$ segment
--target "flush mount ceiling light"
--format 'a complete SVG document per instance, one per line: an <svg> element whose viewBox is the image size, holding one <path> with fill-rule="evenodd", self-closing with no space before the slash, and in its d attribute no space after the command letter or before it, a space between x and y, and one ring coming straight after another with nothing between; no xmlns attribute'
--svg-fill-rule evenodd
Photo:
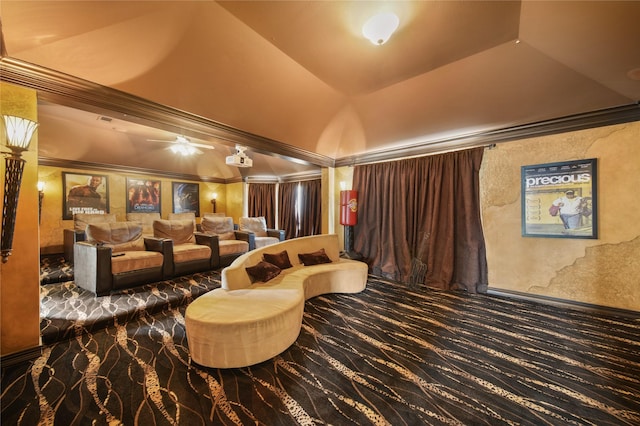
<svg viewBox="0 0 640 426"><path fill-rule="evenodd" d="M362 29L362 34L374 44L379 45L386 43L395 30L399 27L399 19L395 14L388 12L384 12L376 15L369 19L364 25Z"/></svg>

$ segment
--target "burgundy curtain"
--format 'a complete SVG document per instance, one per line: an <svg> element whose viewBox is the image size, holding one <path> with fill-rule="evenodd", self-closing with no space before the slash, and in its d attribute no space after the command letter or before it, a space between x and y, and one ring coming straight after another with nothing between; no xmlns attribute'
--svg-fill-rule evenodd
<svg viewBox="0 0 640 426"><path fill-rule="evenodd" d="M479 174L484 148L474 149L400 161L354 167L353 189L359 192L358 224L354 228L354 249L364 256L374 274L408 283L411 273L412 257L426 264L427 270L424 281L427 286L439 289L450 290L462 289L472 293L486 292L488 279L487 275L486 252L480 214L479 187Z"/></svg>
<svg viewBox="0 0 640 426"><path fill-rule="evenodd" d="M285 238L289 239L297 237L298 229L298 221L296 215L296 206L298 182L280 183L279 190L279 202L278 206L279 210L280 225L279 228L285 230Z"/></svg>
<svg viewBox="0 0 640 426"><path fill-rule="evenodd" d="M250 183L248 190L248 217L255 217L264 216L267 224L268 228L275 228L275 197L276 185L272 184Z"/></svg>
<svg viewBox="0 0 640 426"><path fill-rule="evenodd" d="M315 235L321 233L321 180L313 180L300 182L282 183L279 188L279 206L280 228L285 230L286 239L304 236ZM295 209L298 205L299 210Z"/></svg>
<svg viewBox="0 0 640 426"><path fill-rule="evenodd" d="M321 234L321 180L304 181L300 182L300 196L299 229L298 236L307 236Z"/></svg>

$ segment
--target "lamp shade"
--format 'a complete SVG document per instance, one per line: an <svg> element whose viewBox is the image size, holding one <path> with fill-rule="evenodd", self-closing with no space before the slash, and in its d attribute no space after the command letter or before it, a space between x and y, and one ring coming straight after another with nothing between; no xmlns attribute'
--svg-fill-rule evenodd
<svg viewBox="0 0 640 426"><path fill-rule="evenodd" d="M38 123L32 121L24 118L7 115L3 115L6 130L7 140L7 146L14 151L23 151L28 149L33 134L38 126Z"/></svg>
<svg viewBox="0 0 640 426"><path fill-rule="evenodd" d="M379 13L368 20L364 25L362 31L363 35L374 44L379 45L386 43L395 30L399 27L399 18L393 13L385 12L387 13Z"/></svg>

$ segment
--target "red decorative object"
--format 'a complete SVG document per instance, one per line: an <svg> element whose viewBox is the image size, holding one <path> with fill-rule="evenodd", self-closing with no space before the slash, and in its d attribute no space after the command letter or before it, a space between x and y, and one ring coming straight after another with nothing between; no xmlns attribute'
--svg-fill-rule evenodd
<svg viewBox="0 0 640 426"><path fill-rule="evenodd" d="M358 195L356 190L346 190L340 192L340 224L347 226L355 226L357 223L357 216L358 204L357 199Z"/></svg>

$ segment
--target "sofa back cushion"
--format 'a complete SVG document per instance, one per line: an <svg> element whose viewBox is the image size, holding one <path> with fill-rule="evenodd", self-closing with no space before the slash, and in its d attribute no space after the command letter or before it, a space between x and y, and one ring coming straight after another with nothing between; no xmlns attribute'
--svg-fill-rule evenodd
<svg viewBox="0 0 640 426"><path fill-rule="evenodd" d="M239 221L239 230L253 232L256 237L267 237L267 231L266 218L262 217L241 217Z"/></svg>
<svg viewBox="0 0 640 426"><path fill-rule="evenodd" d="M189 243L195 243L194 230L194 222L188 219L186 220L155 220L153 223L154 237L159 238L165 238L173 240L174 245Z"/></svg>
<svg viewBox="0 0 640 426"><path fill-rule="evenodd" d="M231 240L235 239L235 236L233 220L231 217L218 217L204 216L201 222L201 227L203 232L205 233L218 235L220 240Z"/></svg>
<svg viewBox="0 0 640 426"><path fill-rule="evenodd" d="M132 251L138 251L145 250L144 240L142 236L142 225L130 222L115 222L113 223L91 223L87 225L86 230L87 241L104 244L106 246L111 247L113 252Z"/></svg>
<svg viewBox="0 0 640 426"><path fill-rule="evenodd" d="M191 220L193 224L194 232L196 231L196 217L194 212L185 212L183 213L170 213L167 215L167 219L170 220L187 220L187 219Z"/></svg>
<svg viewBox="0 0 640 426"><path fill-rule="evenodd" d="M116 214L99 214L79 213L75 213L74 216L74 230L84 232L88 224L95 223L116 223Z"/></svg>
<svg viewBox="0 0 640 426"><path fill-rule="evenodd" d="M126 214L126 220L130 222L135 222L139 223L142 227L142 234L145 236L153 236L153 221L161 219L160 213L151 213L133 212Z"/></svg>

